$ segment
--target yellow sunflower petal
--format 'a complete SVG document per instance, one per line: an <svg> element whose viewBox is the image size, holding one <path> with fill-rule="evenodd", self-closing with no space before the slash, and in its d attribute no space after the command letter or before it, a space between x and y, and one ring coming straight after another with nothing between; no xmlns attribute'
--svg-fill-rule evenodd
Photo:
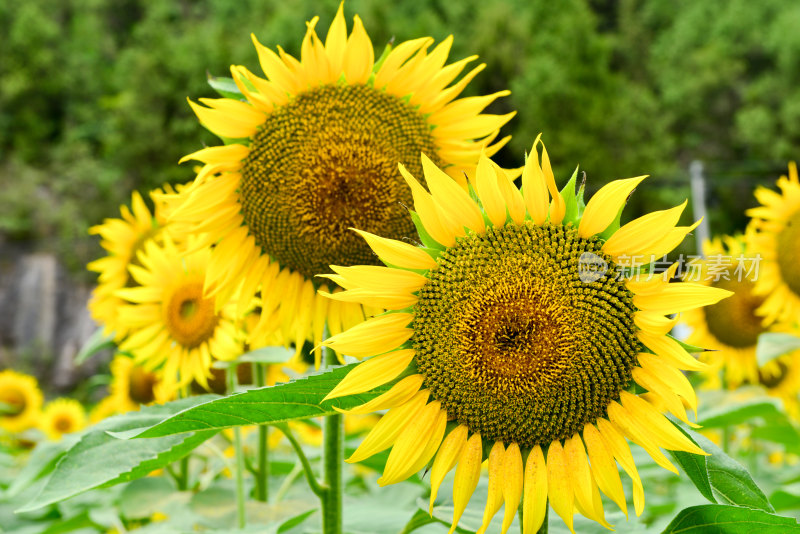
<svg viewBox="0 0 800 534"><path fill-rule="evenodd" d="M480 476L482 460L482 445L480 435L476 433L469 438L460 456L456 470L453 492L454 510L453 521L448 534L452 534L455 530L462 515L478 483Z"/></svg>
<svg viewBox="0 0 800 534"><path fill-rule="evenodd" d="M495 227L500 227L504 225L506 220L506 206L502 194L498 185L498 178L490 160L483 154L479 160L476 171L475 184L475 188L484 209L490 220Z"/></svg>
<svg viewBox="0 0 800 534"><path fill-rule="evenodd" d="M482 523L476 534L483 534L491 521L503 503L504 466L505 448L501 441L496 441L490 451L488 462L489 480L487 501L484 512Z"/></svg>
<svg viewBox="0 0 800 534"><path fill-rule="evenodd" d="M688 201L684 201L683 203L670 209L649 213L624 225L611 236L602 247L603 251L612 256L631 255L641 254L646 249L675 227Z"/></svg>
<svg viewBox="0 0 800 534"><path fill-rule="evenodd" d="M429 512L432 516L432 511L437 494L441 483L447 474L456 464L467 442L468 428L464 425L460 425L449 433L442 443L431 470L431 490Z"/></svg>
<svg viewBox="0 0 800 534"><path fill-rule="evenodd" d="M407 170L402 164L399 164L399 169L404 179L411 189L414 203L415 209L423 225L432 238L443 245L450 247L455 244L455 236L446 221L442 220L431 196Z"/></svg>
<svg viewBox="0 0 800 534"><path fill-rule="evenodd" d="M547 483L550 505L561 518L569 529L574 534L573 521L574 493L568 471L566 455L560 441L553 441L548 448L546 463L547 469Z"/></svg>
<svg viewBox="0 0 800 534"><path fill-rule="evenodd" d="M592 473L601 491L614 501L627 516L627 504L620 476L612 454L605 446L598 430L592 425L585 425L583 433L583 438L591 465Z"/></svg>
<svg viewBox="0 0 800 534"><path fill-rule="evenodd" d="M364 392L389 382L398 376L401 372L407 368L413 358L415 353L413 349L403 349L368 359L349 372L323 400Z"/></svg>
<svg viewBox="0 0 800 534"><path fill-rule="evenodd" d="M519 447L516 443L511 443L506 450L505 454L503 470L503 494L505 510L501 530L501 534L506 534L512 523L522 497L523 487L524 470L521 453Z"/></svg>
<svg viewBox="0 0 800 534"><path fill-rule="evenodd" d="M632 192L647 176L641 176L633 178L617 180L611 182L597 191L587 204L578 228L578 236L586 238L602 232L614 221Z"/></svg>
<svg viewBox="0 0 800 534"><path fill-rule="evenodd" d="M406 327L413 319L413 315L408 313L391 313L369 319L348 330L327 339L323 344L338 352L360 358L382 354L398 347L412 337L414 331Z"/></svg>
<svg viewBox="0 0 800 534"><path fill-rule="evenodd" d="M597 427L600 435L607 449L616 459L630 477L631 477L633 485L633 498L634 506L637 517L640 516L644 508L644 495L643 486L632 455L629 447L624 438L609 421L601 418L597 422Z"/></svg>
<svg viewBox="0 0 800 534"><path fill-rule="evenodd" d="M550 202L548 187L544 175L539 167L538 156L536 149L542 135L539 134L533 144L531 154L536 153L536 159L529 156L526 160L522 175L522 187L523 195L527 209L534 223L541 226L547 219Z"/></svg>
<svg viewBox="0 0 800 534"><path fill-rule="evenodd" d="M408 243L381 237L358 229L354 229L359 235L365 239L372 250L385 262L401 268L420 270L429 270L437 267L436 261L428 254L420 248Z"/></svg>
<svg viewBox="0 0 800 534"><path fill-rule="evenodd" d="M388 458L382 477L377 480L378 484L382 486L398 482L407 477L403 477L412 465L413 467L426 448L420 444L429 442L435 429L439 414L442 412L440 401L433 401L420 410L417 414L402 430L394 444Z"/></svg>
<svg viewBox="0 0 800 534"><path fill-rule="evenodd" d="M536 444L529 454L525 466L523 490L523 534L535 534L541 526L546 515L548 494L547 468L544 456L540 446Z"/></svg>
<svg viewBox="0 0 800 534"><path fill-rule="evenodd" d="M354 18L354 24L353 29L347 43L343 61L343 68L346 80L350 84L362 84L366 82L373 69L374 61L374 50L370 39L359 16L357 14Z"/></svg>
<svg viewBox="0 0 800 534"><path fill-rule="evenodd" d="M425 390L418 392L407 402L388 411L367 435L357 449L346 461L352 463L361 461L393 445L397 438L408 423L418 417L430 394Z"/></svg>
<svg viewBox="0 0 800 534"><path fill-rule="evenodd" d="M333 407L338 411L348 414L365 414L385 409L396 407L406 402L413 397L420 389L423 383L424 376L417 374L403 378L388 391L380 395L374 399L364 404L349 410L344 410Z"/></svg>
<svg viewBox="0 0 800 534"><path fill-rule="evenodd" d="M637 336L642 343L648 348L675 367L680 369L697 371L707 368L706 364L697 360L688 353L677 341L666 336L653 335L643 331L638 331Z"/></svg>
<svg viewBox="0 0 800 534"><path fill-rule="evenodd" d="M450 218L462 226L466 227L478 233L482 233L485 229L485 224L479 208L466 191L429 159L426 155L422 153L422 164L427 184L433 196L433 200L440 209L446 210Z"/></svg>

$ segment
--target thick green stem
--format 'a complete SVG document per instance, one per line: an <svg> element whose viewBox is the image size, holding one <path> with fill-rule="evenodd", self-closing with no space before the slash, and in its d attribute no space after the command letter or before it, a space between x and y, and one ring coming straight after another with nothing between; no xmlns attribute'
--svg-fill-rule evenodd
<svg viewBox="0 0 800 534"><path fill-rule="evenodd" d="M238 528L244 528L246 524L245 493L244 486L244 481L245 461L241 435L241 428L237 426L233 428L234 436L235 474L237 510L237 520ZM227 370L228 393L233 393L236 388L236 368L233 366Z"/></svg>
<svg viewBox="0 0 800 534"><path fill-rule="evenodd" d="M177 485L179 490L184 491L188 490L189 484L189 455L182 457L179 463L179 473L176 479Z"/></svg>
<svg viewBox="0 0 800 534"><path fill-rule="evenodd" d="M260 501L267 502L269 497L269 490L268 486L269 474L268 441L268 425L260 425L258 428L258 465L257 470L255 498ZM255 363L255 382L258 387L264 387L266 384L266 364Z"/></svg>
<svg viewBox="0 0 800 534"><path fill-rule="evenodd" d="M325 417L323 421L323 454L322 459L323 463L324 483L326 487L325 494L322 498L322 534L341 534L343 526L342 507L342 469L344 458L344 446L343 415L337 414ZM334 351L328 348L323 348L323 358L325 367L333 367L337 363Z"/></svg>

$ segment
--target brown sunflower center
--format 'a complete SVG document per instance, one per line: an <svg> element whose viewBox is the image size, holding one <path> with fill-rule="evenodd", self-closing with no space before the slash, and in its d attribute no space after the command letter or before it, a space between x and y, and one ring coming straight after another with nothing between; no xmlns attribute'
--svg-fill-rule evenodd
<svg viewBox="0 0 800 534"><path fill-rule="evenodd" d="M796 294L800 296L800 269L797 268L800 264L800 210L789 216L783 230L778 234L777 241L777 263L782 277L787 286Z"/></svg>
<svg viewBox="0 0 800 534"><path fill-rule="evenodd" d="M436 146L426 119L405 101L366 85L324 85L299 94L290 102L272 113L252 140L250 153L243 166L240 195L244 220L263 252L308 278L330 272L329 265L375 264L377 260L365 242L348 228L354 227L396 240L413 234L413 225L405 206L411 205L411 194L396 167L402 162L415 176L422 176L420 154L424 153L438 163Z"/></svg>
<svg viewBox="0 0 800 534"><path fill-rule="evenodd" d="M23 392L10 386L0 393L0 402L6 405L0 415L1 416L15 416L24 412L27 404L26 398Z"/></svg>
<svg viewBox="0 0 800 534"><path fill-rule="evenodd" d="M712 286L731 291L733 295L713 305L703 308L709 332L718 340L728 346L739 348L755 347L759 334L766 330L762 327L762 318L756 315L756 310L763 302L764 298L753 294L754 282L745 279L738 281L731 272L731 280L722 279L712 283Z"/></svg>
<svg viewBox="0 0 800 534"><path fill-rule="evenodd" d="M767 388L774 388L780 385L787 377L789 373L789 367L785 361L779 359L774 361L774 364L765 366L765 367L758 370L760 384Z"/></svg>
<svg viewBox="0 0 800 534"><path fill-rule="evenodd" d="M438 268L432 271L415 308L413 343L418 367L433 398L441 401L449 416L488 439L514 442L527 447L566 438L605 414L607 405L629 384L639 345L634 332L632 295L622 282L614 279L613 269L582 282L579 265L587 252L613 265L600 249L598 238L581 239L573 227L527 225L490 229L484 236L470 235L440 255Z"/></svg>
<svg viewBox="0 0 800 534"><path fill-rule="evenodd" d="M178 287L169 297L165 306L165 322L171 337L184 347L189 349L197 347L212 337L214 333L219 319L215 313L213 299L203 298L203 282L190 282Z"/></svg>
<svg viewBox="0 0 800 534"><path fill-rule="evenodd" d="M74 422L72 418L67 414L63 414L56 417L53 423L54 428L60 433L62 434L71 432L74 428Z"/></svg>
<svg viewBox="0 0 800 534"><path fill-rule="evenodd" d="M131 400L139 404L151 404L155 399L154 389L157 381L156 375L139 367L135 366L131 368L129 375L129 396Z"/></svg>

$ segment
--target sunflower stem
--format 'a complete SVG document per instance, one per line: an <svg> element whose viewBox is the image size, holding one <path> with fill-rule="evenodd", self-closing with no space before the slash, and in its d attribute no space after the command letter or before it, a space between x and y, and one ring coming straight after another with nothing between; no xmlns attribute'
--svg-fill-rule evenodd
<svg viewBox="0 0 800 534"><path fill-rule="evenodd" d="M259 501L267 502L269 498L269 490L268 486L269 474L268 439L268 425L259 425L258 430L258 465L257 469L255 499ZM257 387L262 387L266 386L266 364L255 363L255 380Z"/></svg>
<svg viewBox="0 0 800 534"><path fill-rule="evenodd" d="M234 437L235 473L236 492L237 514L237 520L238 528L244 528L246 524L244 477L245 464L244 453L242 445L241 428L237 426L233 428ZM236 367L234 366L226 371L228 393L230 394L234 392L236 388Z"/></svg>
<svg viewBox="0 0 800 534"><path fill-rule="evenodd" d="M297 455L301 464L307 481L312 492L319 497L321 501L324 501L324 496L327 490L327 488L320 484L315 475L308 459L303 451L301 446L285 422L274 426L286 436Z"/></svg>
<svg viewBox="0 0 800 534"><path fill-rule="evenodd" d="M322 504L322 534L341 534L343 525L342 510L342 467L344 459L343 426L343 415L337 414L325 417L323 421L323 460L324 483L327 487L325 494L321 500ZM338 363L334 352L331 348L323 347L323 358L324 366L328 368L333 367Z"/></svg>
<svg viewBox="0 0 800 534"><path fill-rule="evenodd" d="M189 460L190 454L188 454L179 460L179 472L177 476L173 474L179 491L186 491L189 487ZM189 396L188 387L184 386L178 390L178 398L185 398Z"/></svg>

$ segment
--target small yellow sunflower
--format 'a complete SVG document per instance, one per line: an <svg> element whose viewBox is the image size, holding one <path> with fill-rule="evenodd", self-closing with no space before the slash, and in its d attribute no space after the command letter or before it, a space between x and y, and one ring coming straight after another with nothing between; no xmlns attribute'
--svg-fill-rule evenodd
<svg viewBox="0 0 800 534"><path fill-rule="evenodd" d="M104 326L106 334L114 333L117 341L121 340L126 334L124 327L117 319L118 309L125 302L115 293L133 282L127 268L137 262L137 254L149 239L159 239L160 232L167 223L166 217L175 206L161 200L167 192L176 196L176 191L170 186L165 186L163 191L157 190L152 193L156 208L152 214L139 192L133 192L130 207L123 205L120 209L122 219L113 218L104 220L103 224L92 227L90 233L99 235L101 239L101 246L107 251L107 255L88 264L89 270L99 273L98 285L94 290L88 307L93 318Z"/></svg>
<svg viewBox="0 0 800 534"><path fill-rule="evenodd" d="M781 176L777 182L780 193L760 186L754 193L761 205L745 211L751 218L748 235L748 250L759 253L762 259L754 290L755 294L764 297L764 302L757 312L765 317L765 324L795 322L800 315L800 233L800 185L796 163L790 162L788 176Z"/></svg>
<svg viewBox="0 0 800 534"><path fill-rule="evenodd" d="M173 400L174 395L171 395L163 385L156 374L135 363L133 358L121 354L114 357L110 366L112 377L110 387L110 394L117 414L137 410L143 405L148 405L154 403L163 403Z"/></svg>
<svg viewBox="0 0 800 534"><path fill-rule="evenodd" d="M724 375L727 387L735 388L744 383L758 383L759 372L756 357L756 347L759 335L768 329L762 325L764 319L755 312L764 302L764 297L753 294L757 275L756 262L746 248L744 236L724 236L704 243L703 248L705 259L694 265L683 275L686 281L696 281L705 285L724 289L734 292L731 297L711 306L685 312L681 320L694 330L687 341L693 345L712 350L703 353L703 358L710 366L706 375L708 386L715 388L720 387L720 370Z"/></svg>
<svg viewBox="0 0 800 534"><path fill-rule="evenodd" d="M398 239L413 235L414 227L405 207L412 198L396 170L398 161L419 172L419 154L424 151L455 180L464 182L464 172L474 167L481 150L493 155L508 139L492 144L501 126L514 115L483 115L482 110L508 90L485 96L456 98L484 65L479 65L455 82L474 56L446 65L452 37L428 51L434 39L422 38L400 43L376 62L373 47L358 15L349 36L341 5L322 44L315 30L318 16L308 23L300 61L279 48L277 53L254 41L266 80L237 65L232 67L232 76L245 99L199 99L204 106L189 101L202 124L230 144L203 149L185 157L205 163L172 220L205 235L205 243L219 245L213 250L206 289L224 300L239 289L245 303L261 286L265 311L258 329L282 329L284 338L299 345L308 338L320 343L325 325L333 335L358 323L374 312L351 302L330 303L317 295L318 274L330 272L329 264L374 264L377 260L368 247L348 229L352 226Z"/></svg>
<svg viewBox="0 0 800 534"><path fill-rule="evenodd" d="M0 371L0 402L4 405L0 415L0 427L10 432L20 432L36 426L41 415L41 409L43 402L43 396L35 377L10 370Z"/></svg>
<svg viewBox="0 0 800 534"><path fill-rule="evenodd" d="M789 354L784 355L768 362L758 370L758 382L767 390L768 394L782 400L786 412L796 421L800 421L800 351L795 351Z"/></svg>
<svg viewBox="0 0 800 534"><path fill-rule="evenodd" d="M669 277L624 268L630 258L661 257L679 244L693 227L675 227L686 204L642 216L619 228L619 217L628 196L644 177L613 181L598 191L585 207L572 179L559 194L544 146L540 161L538 138L523 170L521 191L501 168L481 156L469 193L423 155L422 164L430 193L401 165L399 169L414 193L414 216L424 248L358 231L387 266L334 267L332 278L347 291L331 298L353 298L391 310L323 343L345 354L367 359L347 375L327 398L360 393L401 378L388 392L348 413L363 413L389 409L348 461L358 461L391 447L380 485L402 481L431 462L431 508L445 474L455 467L453 532L476 486L483 461L488 455L489 491L481 533L504 504L503 533L509 529L521 501L524 533L535 533L544 519L547 502L572 530L574 511L607 526L599 491L605 493L627 514L626 501L616 462L632 477L636 515L643 510L645 493L625 437L643 447L661 467L678 472L658 447L702 454L651 402L635 393L634 383L648 390L675 416L688 422L684 405L696 408L695 391L680 370L704 368L668 333L676 320L667 316L718 302L731 292L694 283L668 283Z"/></svg>
<svg viewBox="0 0 800 534"><path fill-rule="evenodd" d="M242 354L243 336L236 318L236 301L218 302L203 293L210 253L210 249L198 247L192 239L182 246L175 244L169 234L165 233L162 245L149 240L137 257L142 265L130 265L129 270L137 286L117 290L116 295L129 303L121 306L117 318L129 333L119 348L134 355L134 361L148 371L155 371L159 379L170 394L195 380L207 389L212 359L230 360Z"/></svg>
<svg viewBox="0 0 800 534"><path fill-rule="evenodd" d="M85 411L81 403L74 399L64 398L59 398L48 403L44 409L41 421L40 428L50 440L59 440L64 435L82 430L87 425L87 419Z"/></svg>

